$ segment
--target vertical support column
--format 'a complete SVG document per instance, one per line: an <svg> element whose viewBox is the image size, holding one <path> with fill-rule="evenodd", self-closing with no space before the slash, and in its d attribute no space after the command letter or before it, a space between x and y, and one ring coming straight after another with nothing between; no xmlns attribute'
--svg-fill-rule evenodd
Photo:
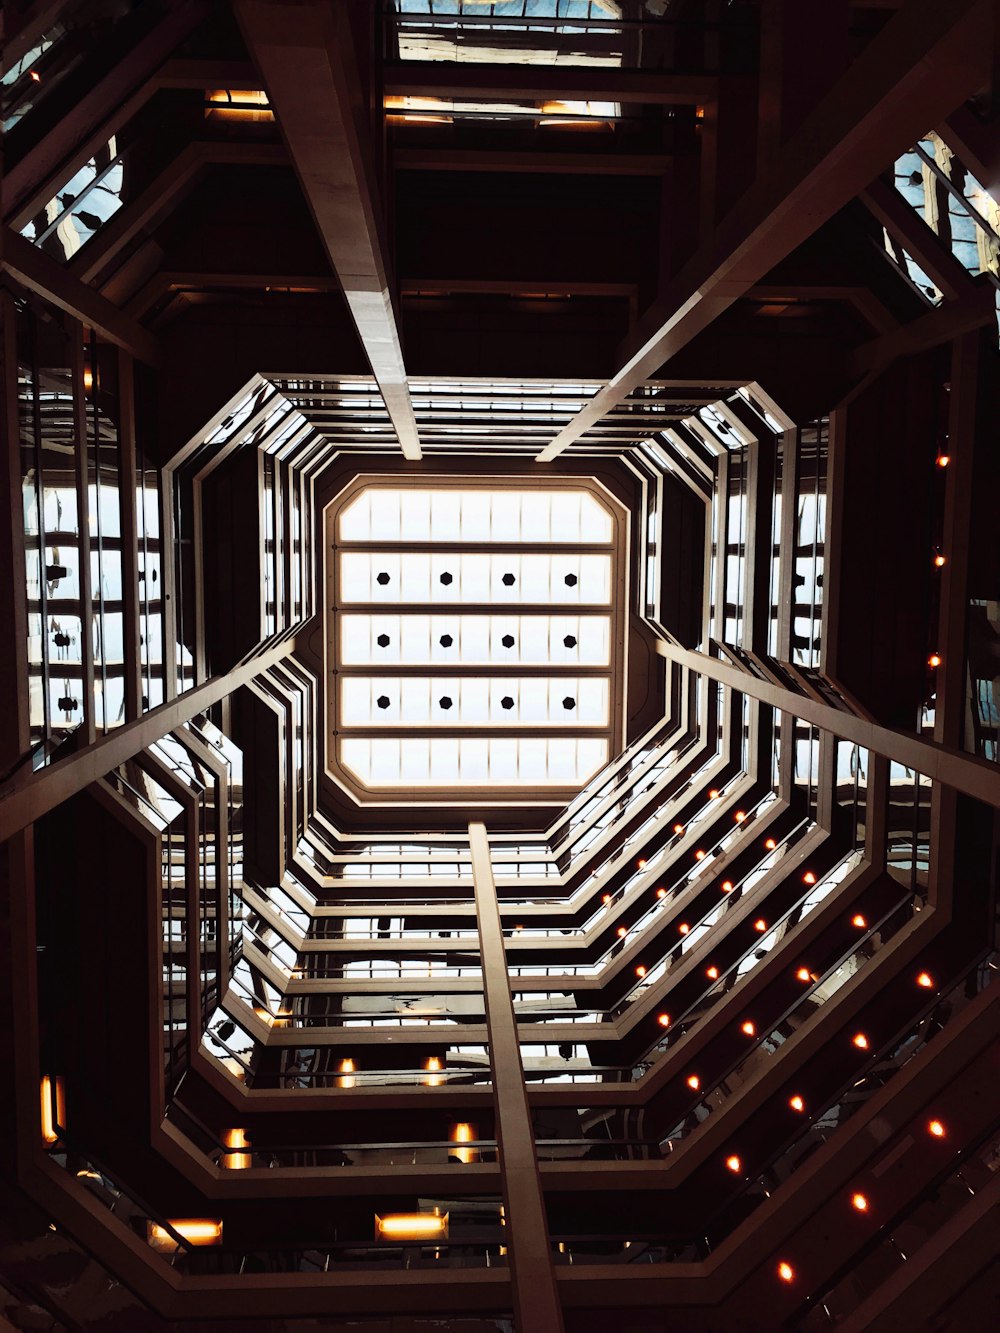
<svg viewBox="0 0 1000 1333"><path fill-rule="evenodd" d="M6 1086L0 1120L8 1131L2 1155L9 1162L15 1147L23 1165L34 1161L41 1143L39 1113L40 1060L38 1022L34 834L33 826L20 830L0 846L0 940L9 947L10 969L2 974L10 981L10 990L0 992L0 998L8 1004L7 1013L13 1016L0 1046L7 1060Z"/></svg>
<svg viewBox="0 0 1000 1333"><path fill-rule="evenodd" d="M0 581L0 621L5 627L7 644L0 658L0 691L4 700L5 725L0 730L0 773L7 773L28 750L30 743L30 715L28 669L26 566L25 561L18 402L16 315L13 298L6 292L0 292L0 365L2 369L3 406L0 418L0 442L4 463L0 478L0 529L3 545L0 549L0 566L8 572Z"/></svg>
<svg viewBox="0 0 1000 1333"><path fill-rule="evenodd" d="M943 658L936 675L935 741L960 749L966 690L966 634L969 545L969 515L971 511L980 363L980 333L976 331L956 339L952 346L947 450L951 459L945 475L943 546L947 561L941 572L938 635L935 649Z"/></svg>
<svg viewBox="0 0 1000 1333"><path fill-rule="evenodd" d="M779 598L777 658L785 662L791 662L794 619L793 614L797 549L797 520L799 465L799 433L797 427L793 427L783 434L782 482L781 487Z"/></svg>
<svg viewBox="0 0 1000 1333"><path fill-rule="evenodd" d="M76 440L75 459L79 538L79 564L83 709L83 737L87 745L96 739L96 716L93 591L89 497L90 478L85 348L83 327L74 320L72 328L72 348L71 355L74 425ZM95 514L100 510L99 476L95 465ZM96 392L96 375L92 381L92 392Z"/></svg>
<svg viewBox="0 0 1000 1333"><path fill-rule="evenodd" d="M485 824L475 823L469 825L470 845L488 1034L492 1061L494 1106L506 1219L510 1231L515 1318L518 1333L561 1333L563 1323L552 1259L546 1216L508 976L501 920Z"/></svg>
<svg viewBox="0 0 1000 1333"><path fill-rule="evenodd" d="M971 511L980 363L980 332L974 331L955 340L952 347L947 449L951 460L946 472L943 542L947 561L941 572L937 647L942 659L936 673L935 741L960 749L967 687L966 635L969 550L969 515ZM949 908L954 890L958 797L956 791L938 782L933 787L931 800L930 897L937 907Z"/></svg>
<svg viewBox="0 0 1000 1333"><path fill-rule="evenodd" d="M139 597L137 483L133 362L129 353L118 350L120 515L122 543L122 567L125 691L125 719L130 721L139 716L142 709Z"/></svg>

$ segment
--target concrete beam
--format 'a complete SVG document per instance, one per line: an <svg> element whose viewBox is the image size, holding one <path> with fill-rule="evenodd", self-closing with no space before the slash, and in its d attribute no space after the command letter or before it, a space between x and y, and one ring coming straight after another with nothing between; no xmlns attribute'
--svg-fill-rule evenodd
<svg viewBox="0 0 1000 1333"><path fill-rule="evenodd" d="M653 305L620 352L620 367L612 378L538 456L538 462L550 462L613 409L860 192L931 124L939 123L989 77L992 60L993 7L988 0L958 0L945 11L936 0L907 0L809 117Z"/></svg>
<svg viewBox="0 0 1000 1333"><path fill-rule="evenodd" d="M402 352L382 203L367 126L370 111L363 97L346 6L316 2L285 4L269 0L237 0L235 10L252 57L260 72L309 205L337 276L405 458L418 461L422 456Z"/></svg>

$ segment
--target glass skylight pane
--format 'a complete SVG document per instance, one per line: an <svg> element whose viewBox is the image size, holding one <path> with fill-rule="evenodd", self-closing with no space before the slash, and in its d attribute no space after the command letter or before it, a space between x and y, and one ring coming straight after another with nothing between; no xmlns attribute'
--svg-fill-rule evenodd
<svg viewBox="0 0 1000 1333"><path fill-rule="evenodd" d="M342 725L363 727L450 726L531 726L556 727L607 726L610 689L606 677L428 676L341 676L340 713Z"/></svg>
<svg viewBox="0 0 1000 1333"><path fill-rule="evenodd" d="M405 737L341 738L339 744L340 761L369 787L536 786L579 786L608 761L608 743L605 738L579 737L491 738L440 737L426 739Z"/></svg>
<svg viewBox="0 0 1000 1333"><path fill-rule="evenodd" d="M513 665L608 666L610 643L610 618L602 615L442 615L345 613L340 616L341 661L344 666L392 666L404 663L409 665L462 666Z"/></svg>
<svg viewBox="0 0 1000 1333"><path fill-rule="evenodd" d="M608 605L611 591L611 557L603 554L500 554L381 551L375 553L344 551L341 556L341 599L342 603L489 604L517 604Z"/></svg>
<svg viewBox="0 0 1000 1333"><path fill-rule="evenodd" d="M430 487L370 486L353 497L337 515L331 590L339 648L331 665L337 691L337 756L368 788L581 786L607 762L612 737L612 588L619 533L610 508L585 486L492 489L445 482ZM456 386L428 386L443 394ZM580 736L581 727L603 734Z"/></svg>
<svg viewBox="0 0 1000 1333"><path fill-rule="evenodd" d="M428 542L461 543L610 544L613 538L612 516L588 490L513 490L493 491L482 488L464 490L445 487L433 490L378 487L365 490L342 510L339 521L339 539L344 542L411 543Z"/></svg>

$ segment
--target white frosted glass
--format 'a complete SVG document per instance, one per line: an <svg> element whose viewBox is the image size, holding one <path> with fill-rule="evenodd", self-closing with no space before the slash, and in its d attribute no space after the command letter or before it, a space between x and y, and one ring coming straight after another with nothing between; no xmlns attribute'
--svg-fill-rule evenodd
<svg viewBox="0 0 1000 1333"><path fill-rule="evenodd" d="M575 677L401 676L352 676L341 676L340 723L342 727L390 726L397 727L458 726L541 726L565 729L608 724L608 684L604 678ZM563 706L565 698L573 698L575 706L568 709ZM378 706L379 697L390 701L385 709ZM441 707L443 697L452 700L449 708ZM510 708L502 707L505 697L513 701Z"/></svg>
<svg viewBox="0 0 1000 1333"><path fill-rule="evenodd" d="M611 515L591 493L582 490L542 489L512 490L466 489L443 487L433 490L417 488L370 487L345 506L339 517L339 540L346 542L532 542L561 544L610 543L614 535Z"/></svg>
<svg viewBox="0 0 1000 1333"><path fill-rule="evenodd" d="M593 604L606 605L610 597L611 564L609 555L572 554L489 555L476 553L452 554L417 552L381 552L374 554L346 551L341 556L342 600L346 602L487 603L511 604L526 603ZM382 571L390 575L388 584L378 584L377 575ZM441 574L451 575L451 583L441 583ZM504 583L504 576L513 575L514 583ZM567 574L576 582L565 583Z"/></svg>
<svg viewBox="0 0 1000 1333"><path fill-rule="evenodd" d="M435 663L460 667L497 664L512 665L570 665L607 666L610 637L608 617L601 615L461 615L454 612L434 615L381 613L367 614L345 612L340 615L340 657L345 666ZM453 640L451 647L441 647L440 638L447 633ZM502 641L505 636L514 638L514 646L505 647ZM568 648L563 641L569 635L578 641ZM382 634L390 639L387 646L377 644Z"/></svg>
<svg viewBox="0 0 1000 1333"><path fill-rule="evenodd" d="M581 785L607 761L607 742L602 738L474 738L438 737L430 739L364 738L341 738L340 761L371 787L494 785L515 786Z"/></svg>

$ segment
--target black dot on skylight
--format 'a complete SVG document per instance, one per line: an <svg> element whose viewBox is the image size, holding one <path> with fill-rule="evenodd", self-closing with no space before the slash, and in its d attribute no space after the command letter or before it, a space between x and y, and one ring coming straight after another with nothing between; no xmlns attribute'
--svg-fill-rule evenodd
<svg viewBox="0 0 1000 1333"><path fill-rule="evenodd" d="M576 575L572 573L565 575L564 581L567 586L573 587L578 583L578 579Z"/></svg>
<svg viewBox="0 0 1000 1333"><path fill-rule="evenodd" d="M577 645L577 638L573 635L570 634L565 636L563 641L566 648L571 649Z"/></svg>
<svg viewBox="0 0 1000 1333"><path fill-rule="evenodd" d="M562 703L565 710L573 710L576 706L576 702L575 698L568 696L563 698Z"/></svg>
<svg viewBox="0 0 1000 1333"><path fill-rule="evenodd" d="M454 641L452 635L445 633L440 636L439 642L442 647L447 648L451 647Z"/></svg>
<svg viewBox="0 0 1000 1333"><path fill-rule="evenodd" d="M453 581L453 576L449 571L445 571L440 574L439 579L441 584L446 586L451 584Z"/></svg>
<svg viewBox="0 0 1000 1333"><path fill-rule="evenodd" d="M511 710L514 706L514 699L510 696L504 696L501 700L501 707L505 710Z"/></svg>
<svg viewBox="0 0 1000 1333"><path fill-rule="evenodd" d="M444 710L449 710L453 705L452 699L448 696L442 696L439 700L439 706Z"/></svg>
<svg viewBox="0 0 1000 1333"><path fill-rule="evenodd" d="M388 585L390 581L390 576L387 572L383 571L377 574L376 581L379 585L384 586Z"/></svg>
<svg viewBox="0 0 1000 1333"><path fill-rule="evenodd" d="M509 649L514 647L515 643L515 639L513 635L509 634L506 634L502 637L501 642L503 647Z"/></svg>
<svg viewBox="0 0 1000 1333"><path fill-rule="evenodd" d="M378 707L383 710L390 708L390 700L388 696L382 695L377 698L376 702Z"/></svg>
<svg viewBox="0 0 1000 1333"><path fill-rule="evenodd" d="M512 587L515 583L515 575L509 572L502 575L502 583L508 587Z"/></svg>
<svg viewBox="0 0 1000 1333"><path fill-rule="evenodd" d="M376 641L379 647L384 648L388 647L390 644L390 638L387 634L383 633L378 636Z"/></svg>

